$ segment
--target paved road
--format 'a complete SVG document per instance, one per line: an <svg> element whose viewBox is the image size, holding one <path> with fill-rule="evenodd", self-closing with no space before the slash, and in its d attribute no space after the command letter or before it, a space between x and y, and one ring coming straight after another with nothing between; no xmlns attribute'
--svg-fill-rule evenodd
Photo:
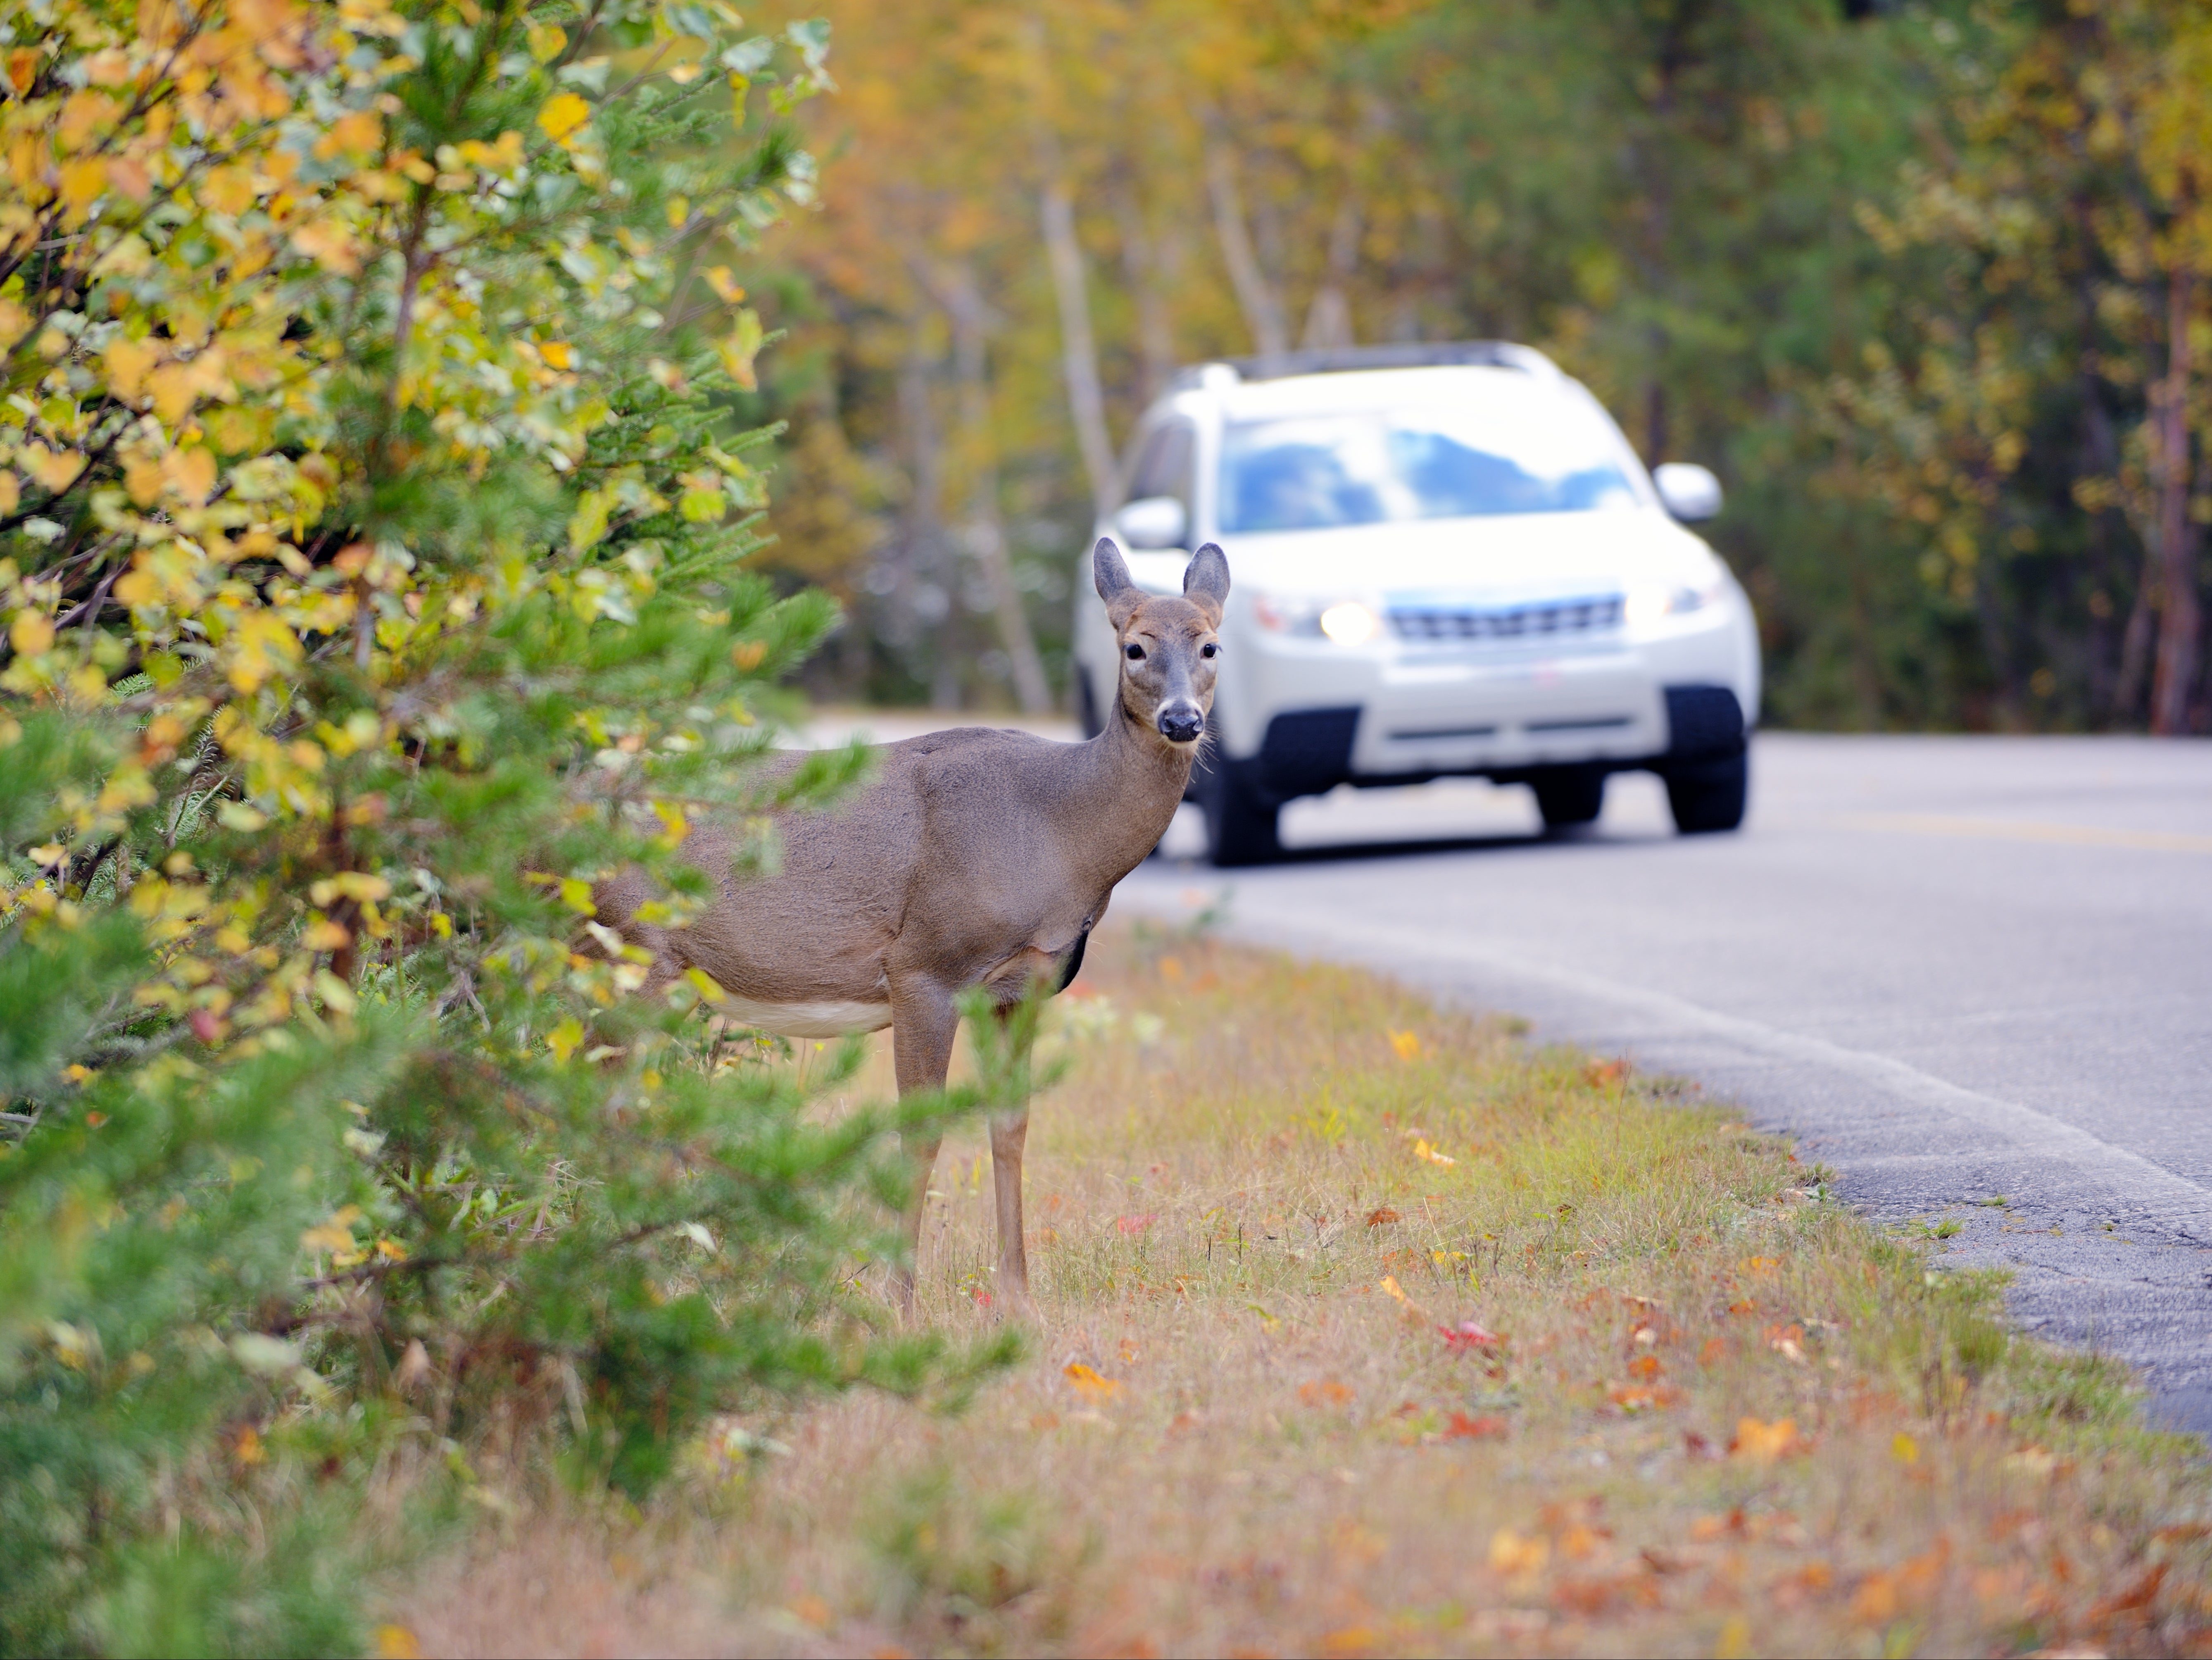
<svg viewBox="0 0 2212 1660"><path fill-rule="evenodd" d="M1573 841L1542 841L1527 792L1459 782L1296 803L1285 815L1290 861L1263 870L1218 874L1199 861L1196 825L1180 820L1157 858L1122 885L1116 908L1174 915L1231 888L1232 933L1381 967L1459 1002L1528 1016L1540 1037L1574 1041L1692 1079L1840 1172L1842 1195L1882 1219L1960 1218L1949 1262L2011 1267L2018 1317L2048 1336L2118 1353L2145 1368L2166 1420L2212 1432L2212 743L1773 735L1758 740L1751 818L1740 836L1677 839L1654 780L1617 777L1595 833Z"/></svg>

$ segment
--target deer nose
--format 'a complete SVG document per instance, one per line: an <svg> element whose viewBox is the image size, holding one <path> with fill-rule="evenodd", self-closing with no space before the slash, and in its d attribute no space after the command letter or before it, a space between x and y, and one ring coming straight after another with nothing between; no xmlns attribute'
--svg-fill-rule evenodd
<svg viewBox="0 0 2212 1660"><path fill-rule="evenodd" d="M1204 729L1204 713L1194 702L1188 700L1179 700L1163 706L1158 714L1157 724L1160 733L1172 742L1186 743L1196 740Z"/></svg>

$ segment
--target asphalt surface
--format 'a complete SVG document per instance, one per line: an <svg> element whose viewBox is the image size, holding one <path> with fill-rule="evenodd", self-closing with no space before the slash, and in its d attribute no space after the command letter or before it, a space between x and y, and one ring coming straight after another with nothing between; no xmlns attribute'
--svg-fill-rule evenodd
<svg viewBox="0 0 2212 1660"><path fill-rule="evenodd" d="M1157 856L1117 891L1115 909L1183 917L1227 894L1231 935L1382 969L1455 1003L1525 1016L1539 1038L1572 1042L1688 1079L1838 1173L1838 1195L1885 1222L1960 1220L1942 1261L2012 1268L2016 1317L2041 1335L2118 1355L2143 1369L2163 1421L2212 1432L2212 743L2112 739L1774 736L1757 740L1751 817L1735 836L1675 837L1656 780L1617 776L1595 830L1569 840L1543 840L1528 793L1473 782L1336 795L1286 809L1285 864L1226 873L1206 866L1188 807Z"/></svg>

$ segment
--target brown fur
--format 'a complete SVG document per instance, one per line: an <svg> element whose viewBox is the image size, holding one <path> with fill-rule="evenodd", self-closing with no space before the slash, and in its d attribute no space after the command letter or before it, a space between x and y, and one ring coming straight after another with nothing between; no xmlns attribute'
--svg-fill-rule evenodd
<svg viewBox="0 0 2212 1660"><path fill-rule="evenodd" d="M800 1032L890 1025L901 1093L943 1087L958 1018L954 999L971 987L988 987L1003 1009L1040 982L1055 989L1070 958L1103 915L1113 887L1158 844L1182 797L1200 738L1171 741L1162 726L1210 714L1229 571L1218 547L1201 549L1186 572L1183 597L1151 598L1135 587L1115 544L1103 538L1094 551L1094 577L1120 644L1120 695L1099 738L1071 745L1009 731L961 727L885 746L874 779L850 801L823 813L793 813L780 819L783 867L772 879L723 883L719 897L685 928L654 930L631 920L647 893L635 877L608 882L597 895L601 915L655 954L654 985L696 967L774 1028L776 1008L830 1005L812 1019L788 1014ZM994 1116L992 1131L1005 1302L1018 1313L1030 1310L1021 1217L1020 1173L1027 1105ZM921 1195L937 1152L935 1141L914 1147L916 1190L909 1234L918 1242ZM726 836L705 830L693 836L701 868L726 868Z"/></svg>

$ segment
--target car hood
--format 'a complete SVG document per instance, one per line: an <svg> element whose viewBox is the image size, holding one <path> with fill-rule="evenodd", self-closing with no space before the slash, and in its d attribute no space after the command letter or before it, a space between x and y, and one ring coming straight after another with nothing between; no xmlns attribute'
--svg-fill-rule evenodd
<svg viewBox="0 0 2212 1660"><path fill-rule="evenodd" d="M1503 599L1616 592L1638 583L1683 581L1704 586L1723 569L1705 543L1658 510L1614 510L1428 520L1220 538L1237 590L1317 599L1471 596ZM1132 554L1131 570L1141 585L1156 591L1177 592L1188 553Z"/></svg>

